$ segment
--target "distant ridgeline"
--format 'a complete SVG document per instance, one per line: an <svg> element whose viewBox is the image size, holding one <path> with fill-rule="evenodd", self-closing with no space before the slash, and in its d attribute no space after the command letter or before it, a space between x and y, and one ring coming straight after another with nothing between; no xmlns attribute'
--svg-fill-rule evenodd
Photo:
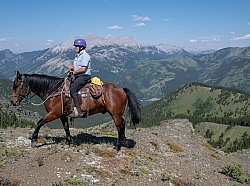
<svg viewBox="0 0 250 186"><path fill-rule="evenodd" d="M221 87L214 87L199 83L191 83L185 85L177 90L178 91L173 92L166 97L162 99L144 107L143 108L142 116L143 120L139 126L146 127L157 125L161 122L160 121L172 118L187 118L195 125L201 122L212 122L221 124L232 125L250 126L250 94L234 89L225 88Z"/></svg>
<svg viewBox="0 0 250 186"><path fill-rule="evenodd" d="M130 45L127 39L122 42L118 42L112 39L108 43L106 39L98 37L90 37L96 41L94 46L89 45L88 51L91 57L93 71L92 75L100 77L102 81L109 82L128 88L134 92L139 98L147 100L153 98L162 98L185 84L193 82L199 82L214 86L221 86L231 88L236 88L250 93L250 78L249 74L250 64L250 47L229 47L214 51L202 53L191 50L187 51L180 48L176 48L159 46L139 45L141 44ZM71 64L75 56L75 52L69 43L73 42L72 38L66 42L45 50L26 52L15 54L7 49L0 52L0 59L1 73L7 78L13 78L15 69L22 73L33 73L44 74L61 77L64 77L67 70L67 66Z"/></svg>
<svg viewBox="0 0 250 186"><path fill-rule="evenodd" d="M35 126L35 121L39 119L39 114L33 112L28 110L26 110L20 107L15 107L11 105L9 100L11 92L11 88L13 83L11 80L5 80L1 79L0 82L0 128L13 127L30 127Z"/></svg>

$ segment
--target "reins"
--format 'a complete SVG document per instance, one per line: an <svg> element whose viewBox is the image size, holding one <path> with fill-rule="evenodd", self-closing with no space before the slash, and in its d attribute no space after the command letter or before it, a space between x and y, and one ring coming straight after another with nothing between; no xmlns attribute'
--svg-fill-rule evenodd
<svg viewBox="0 0 250 186"><path fill-rule="evenodd" d="M50 94L43 102L39 103L33 103L31 100L31 98L35 96L37 94L33 94L32 96L27 96L30 95L31 95L31 93L29 85L28 88L27 87L24 87L24 89L22 89L22 93L25 89L25 88L27 89L28 89L28 94L27 94L24 96L25 100L25 102L30 102L32 105L37 106L44 104L45 102L53 96L53 94L57 92L61 87L60 87ZM65 77L68 72L65 73L61 76L59 77ZM55 85L58 85L60 81L57 81L59 82ZM61 94L61 100L62 98L62 92ZM22 81L24 82L24 77ZM62 83L65 83L65 79L64 82ZM48 91L49 92L51 89Z"/></svg>
<svg viewBox="0 0 250 186"><path fill-rule="evenodd" d="M57 92L60 87L59 88L49 95L43 102L39 103L33 103L30 99L26 101L29 101L32 105L37 106L44 104L47 100L51 98L54 93ZM35 96L35 95L36 94L32 95Z"/></svg>

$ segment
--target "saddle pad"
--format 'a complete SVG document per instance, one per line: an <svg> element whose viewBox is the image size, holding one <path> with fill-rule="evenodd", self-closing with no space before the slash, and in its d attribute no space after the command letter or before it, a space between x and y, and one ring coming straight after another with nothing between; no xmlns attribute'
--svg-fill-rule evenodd
<svg viewBox="0 0 250 186"><path fill-rule="evenodd" d="M91 78L91 83L101 86L103 85L103 82L99 79L101 78L96 77L92 77L94 78Z"/></svg>

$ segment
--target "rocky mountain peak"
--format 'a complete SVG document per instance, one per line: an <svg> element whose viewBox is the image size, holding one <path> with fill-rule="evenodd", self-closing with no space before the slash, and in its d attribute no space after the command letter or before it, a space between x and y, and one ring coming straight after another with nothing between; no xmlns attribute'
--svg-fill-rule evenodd
<svg viewBox="0 0 250 186"><path fill-rule="evenodd" d="M72 50L73 48L73 43L75 39L79 38L83 38L86 40L87 44L87 48L88 50L96 46L104 46L117 45L121 47L135 47L139 48L143 46L148 47L152 46L158 49L167 53L172 53L176 52L182 48L170 45L165 44L153 45L142 43L137 41L134 37L131 36L125 37L108 35L103 37L96 36L96 35L92 33L89 33L84 36L74 36L69 38L69 39L62 43L50 49L51 52L56 53L62 53L68 50Z"/></svg>

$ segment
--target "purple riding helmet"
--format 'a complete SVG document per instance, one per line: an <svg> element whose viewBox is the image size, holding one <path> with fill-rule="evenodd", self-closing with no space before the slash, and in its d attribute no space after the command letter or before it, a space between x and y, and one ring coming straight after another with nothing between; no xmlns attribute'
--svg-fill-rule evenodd
<svg viewBox="0 0 250 186"><path fill-rule="evenodd" d="M83 39L76 39L74 42L74 46L79 46L86 47L86 41Z"/></svg>

